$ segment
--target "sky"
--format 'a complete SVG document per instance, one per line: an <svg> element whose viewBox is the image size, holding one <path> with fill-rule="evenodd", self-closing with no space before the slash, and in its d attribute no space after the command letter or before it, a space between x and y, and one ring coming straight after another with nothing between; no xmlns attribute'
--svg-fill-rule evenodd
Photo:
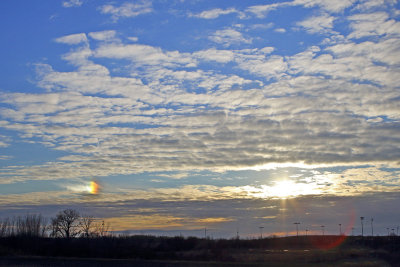
<svg viewBox="0 0 400 267"><path fill-rule="evenodd" d="M0 218L37 213L49 218L67 207L106 220L114 231L135 234L235 237L281 236L296 234L295 221L301 234L339 234L339 223L344 233L359 235L362 227L360 217L364 217L364 233L370 234L372 217L375 234L385 235L400 225L400 7L398 0L289 0L285 1L233 0L134 0L128 1L92 0L1 0L0 5L0 26L2 38L0 45L0 212Z"/></svg>

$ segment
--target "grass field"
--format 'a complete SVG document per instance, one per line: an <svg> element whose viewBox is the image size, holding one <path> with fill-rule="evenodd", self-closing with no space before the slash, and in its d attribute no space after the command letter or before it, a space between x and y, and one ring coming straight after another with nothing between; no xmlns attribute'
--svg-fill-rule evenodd
<svg viewBox="0 0 400 267"><path fill-rule="evenodd" d="M338 237L330 236L272 238L249 240L215 240L177 237L173 238L148 236L133 236L121 238L85 239L81 238L69 239L55 239L45 238L35 239L19 237L0 239L0 266L98 266L257 266L294 266L298 267L313 266L400 266L400 239L396 237L390 239L386 238L366 238L354 237L345 239L338 245L336 241ZM334 243L334 247L329 246Z"/></svg>

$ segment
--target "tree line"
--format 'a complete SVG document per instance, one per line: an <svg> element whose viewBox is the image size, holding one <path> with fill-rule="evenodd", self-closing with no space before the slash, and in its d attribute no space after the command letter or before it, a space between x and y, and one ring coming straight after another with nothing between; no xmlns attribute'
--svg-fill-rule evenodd
<svg viewBox="0 0 400 267"><path fill-rule="evenodd" d="M0 219L0 237L22 236L31 237L48 237L61 238L84 237L88 238L95 237L104 237L110 235L109 229L111 225L103 220L98 220L92 216L86 215L81 216L78 211L71 209L66 209L57 213L55 217L51 217L49 221L40 214L28 214L24 216L17 216L9 218Z"/></svg>

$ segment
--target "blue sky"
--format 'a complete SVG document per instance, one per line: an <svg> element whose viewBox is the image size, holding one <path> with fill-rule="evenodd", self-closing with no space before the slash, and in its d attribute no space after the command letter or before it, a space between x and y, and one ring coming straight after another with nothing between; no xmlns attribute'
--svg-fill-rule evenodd
<svg viewBox="0 0 400 267"><path fill-rule="evenodd" d="M394 228L400 224L400 215L394 211L400 203L400 144L399 140L400 112L400 6L397 0L383 0L193 1L102 1L86 0L52 1L0 1L2 35L0 76L0 218L37 211L50 218L59 210L70 207L109 221L114 230L146 233L202 235L206 226L213 236L233 237L238 230L242 236L257 236L261 225L266 235L294 234L293 222L301 222L301 229L320 234L320 225L326 225L327 233L336 234L339 222L347 229L360 228L359 217L374 218L376 233L385 234L387 227ZM91 180L101 184L100 193L88 195Z"/></svg>

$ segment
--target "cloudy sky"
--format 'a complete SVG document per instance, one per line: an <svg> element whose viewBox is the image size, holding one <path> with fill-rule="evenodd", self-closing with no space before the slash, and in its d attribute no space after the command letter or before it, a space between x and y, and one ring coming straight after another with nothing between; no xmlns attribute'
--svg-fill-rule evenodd
<svg viewBox="0 0 400 267"><path fill-rule="evenodd" d="M375 233L383 235L400 224L400 83L400 5L397 0L289 0L285 1L233 0L133 0L129 1L93 0L2 0L0 4L1 15L0 72L0 217L39 212L49 218L63 208L74 208L83 213L106 219L115 231L165 234L204 235L204 228L214 237L258 236L261 228L265 235L295 234L294 222L300 222L299 229L320 235L323 224L326 233L339 234L338 223L348 234L361 232L360 215L366 218L365 232L370 233L370 220L374 217ZM101 185L98 192L90 188L93 181Z"/></svg>

